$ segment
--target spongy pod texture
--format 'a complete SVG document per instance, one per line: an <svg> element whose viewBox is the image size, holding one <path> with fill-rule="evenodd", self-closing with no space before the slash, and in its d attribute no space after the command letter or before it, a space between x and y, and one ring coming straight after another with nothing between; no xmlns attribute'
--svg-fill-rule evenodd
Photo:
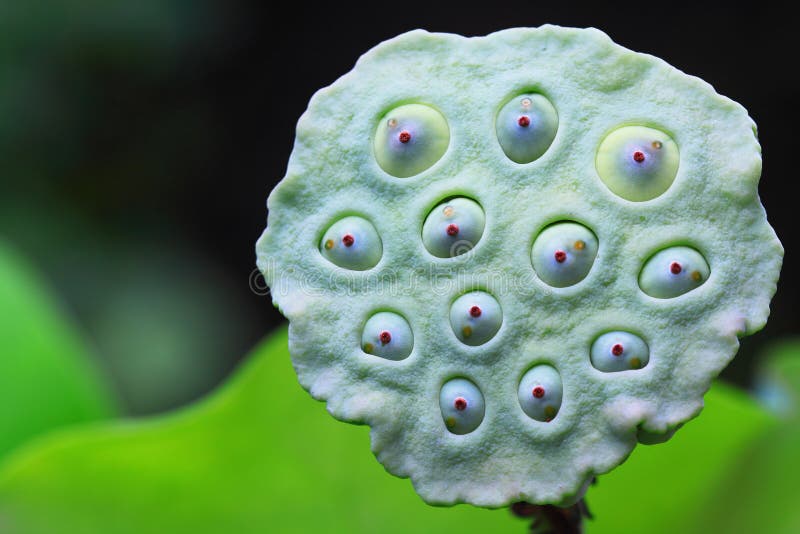
<svg viewBox="0 0 800 534"><path fill-rule="evenodd" d="M757 196L762 161L754 123L740 105L716 93L711 86L651 56L623 49L598 30L547 26L507 30L477 38L413 31L378 45L360 59L353 70L314 96L300 121L286 176L268 197L268 226L257 244L258 265L269 284L274 303L290 321L290 350L300 383L338 419L371 425L372 450L390 473L411 479L421 498L432 504L470 503L494 508L516 501L567 504L579 499L591 477L620 465L638 442L661 442L700 411L711 381L735 355L739 338L763 328L778 278L783 252Z"/></svg>

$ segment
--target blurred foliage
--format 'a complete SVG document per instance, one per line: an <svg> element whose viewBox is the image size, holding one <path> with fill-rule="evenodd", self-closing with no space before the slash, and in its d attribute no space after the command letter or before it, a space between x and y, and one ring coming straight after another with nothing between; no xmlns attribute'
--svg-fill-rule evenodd
<svg viewBox="0 0 800 534"><path fill-rule="evenodd" d="M24 261L4 242L0 239L0 457L21 444L53 428L110 417L115 413L114 402L94 367L95 362L84 340L75 332L74 325L65 319L59 307L28 264Z"/></svg>
<svg viewBox="0 0 800 534"><path fill-rule="evenodd" d="M286 331L282 330L256 349L242 370L215 396L173 415L57 434L14 455L0 473L0 513L10 528L28 532L182 532L488 532L524 532L526 525L505 510L485 510L463 505L450 508L427 507L415 494L409 482L388 475L369 452L368 429L336 422L298 386L288 357ZM688 423L667 444L638 447L623 466L602 477L587 495L595 519L586 526L589 533L633 532L706 532L704 520L713 506L718 506L719 480L754 442L776 429L777 422L748 395L718 382L706 396L706 406L699 420ZM787 470L799 460L788 458Z"/></svg>

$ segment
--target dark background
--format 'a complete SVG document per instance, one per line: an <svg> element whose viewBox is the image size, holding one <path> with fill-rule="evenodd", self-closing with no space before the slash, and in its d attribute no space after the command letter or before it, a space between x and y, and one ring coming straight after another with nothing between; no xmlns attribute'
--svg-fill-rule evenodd
<svg viewBox="0 0 800 534"><path fill-rule="evenodd" d="M622 46L656 55L685 72L705 79L721 93L744 105L758 124L764 162L760 193L771 222L787 249L782 278L767 329L743 341L741 352L724 376L746 386L758 352L773 339L798 334L795 204L798 75L795 21L780 8L762 4L748 10L658 2L584 6L564 3L487 4L479 11L460 4L384 2L358 8L338 3L288 5L280 16L262 2L153 0L60 2L0 0L0 236L31 258L56 289L94 347L99 364L113 380L129 413L155 412L191 400L216 385L259 339L282 320L267 298L251 290L255 242L266 222L265 198L283 174L293 141L294 126L312 94L352 68L358 56L383 40L414 27L477 36L510 27L549 24L600 28Z"/></svg>

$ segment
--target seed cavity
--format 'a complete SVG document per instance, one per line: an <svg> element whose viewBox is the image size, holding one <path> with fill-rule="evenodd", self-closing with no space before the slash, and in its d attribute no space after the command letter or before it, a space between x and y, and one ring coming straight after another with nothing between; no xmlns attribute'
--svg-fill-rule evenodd
<svg viewBox="0 0 800 534"><path fill-rule="evenodd" d="M531 162L541 157L551 145L558 129L558 114L550 101L544 96L540 94L527 94L513 98L500 108L496 118L496 133L500 146L508 158L517 163L523 164Z"/></svg>
<svg viewBox="0 0 800 534"><path fill-rule="evenodd" d="M374 314L366 321L362 334L362 348L365 353L391 360L402 360L410 355L414 344L414 337L411 328L406 319L397 313L385 311Z"/></svg>
<svg viewBox="0 0 800 534"><path fill-rule="evenodd" d="M638 335L625 331L613 331L602 334L593 342L590 352L590 362L598 370L610 373L643 368L649 361L649 348L646 342Z"/></svg>
<svg viewBox="0 0 800 534"><path fill-rule="evenodd" d="M484 398L479 388L471 381L465 378L455 378L445 383L441 388L439 400L442 417L446 429L451 433L460 435L467 434L475 430L482 422L485 412Z"/></svg>
<svg viewBox="0 0 800 534"><path fill-rule="evenodd" d="M559 372L551 365L539 364L528 370L521 379L518 389L518 397L521 408L532 419L543 422L549 422L554 419L561 407L563 394L563 383Z"/></svg>
<svg viewBox="0 0 800 534"><path fill-rule="evenodd" d="M500 328L503 319L502 310L498 301L491 295L482 291L475 291L463 295L456 299L451 306L450 319L453 330L459 340L468 345L473 346L481 345L493 338Z"/></svg>
<svg viewBox="0 0 800 534"><path fill-rule="evenodd" d="M565 221L552 224L544 229L537 237L534 242L531 253L533 267L540 279L547 284L554 287L567 287L578 283L587 276L593 265L598 249L598 240L594 233L586 227L578 223Z"/></svg>
<svg viewBox="0 0 800 534"><path fill-rule="evenodd" d="M445 118L440 112L429 106L421 104L405 104L397 107L388 112L378 123L373 140L373 151L377 162L384 171L395 177L404 178L419 174L433 165L444 155L449 145L450 137L449 127Z"/></svg>
<svg viewBox="0 0 800 534"><path fill-rule="evenodd" d="M443 258L454 257L469 252L479 241L483 235L485 224L485 215L481 206L474 200L464 197L457 197L446 200L434 207L427 216L422 229L422 241L427 250L435 256Z"/></svg>
<svg viewBox="0 0 800 534"><path fill-rule="evenodd" d="M323 257L334 264L345 269L360 271L371 269L379 262L382 256L382 242L374 226L366 219L356 216L347 216L333 223L324 234L320 243L320 251Z"/></svg>
<svg viewBox="0 0 800 534"><path fill-rule="evenodd" d="M674 298L689 292L702 285L708 278L711 270L702 254L693 248L685 246L677 246L664 249L657 252L646 261L639 275L639 286L643 292L653 297L663 299Z"/></svg>

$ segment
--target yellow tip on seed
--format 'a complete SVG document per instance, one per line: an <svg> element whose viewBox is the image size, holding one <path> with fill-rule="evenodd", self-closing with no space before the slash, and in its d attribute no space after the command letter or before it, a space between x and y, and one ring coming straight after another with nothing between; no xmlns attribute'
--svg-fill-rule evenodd
<svg viewBox="0 0 800 534"><path fill-rule="evenodd" d="M397 123L396 119L392 119L394 118L388 120L388 125L390 128L394 128L397 124Z"/></svg>
<svg viewBox="0 0 800 534"><path fill-rule="evenodd" d="M545 416L551 419L556 415L556 409L551 405L549 405L544 408L544 412Z"/></svg>
<svg viewBox="0 0 800 534"><path fill-rule="evenodd" d="M654 141L653 141L651 146L655 149L659 149L662 148L662 144L660 141L656 140Z"/></svg>
<svg viewBox="0 0 800 534"><path fill-rule="evenodd" d="M450 217L453 215L454 211L455 210L451 207L453 206L446 206L443 210L443 212L446 217Z"/></svg>
<svg viewBox="0 0 800 534"><path fill-rule="evenodd" d="M462 330L464 337L470 337L472 333L472 330L470 326L464 326Z"/></svg>
<svg viewBox="0 0 800 534"><path fill-rule="evenodd" d="M696 281L700 281L702 277L701 273L698 271L693 271L691 275L692 280Z"/></svg>
<svg viewBox="0 0 800 534"><path fill-rule="evenodd" d="M326 241L324 245L327 250L330 250L332 247L333 249L334 244L333 240L330 239Z"/></svg>
<svg viewBox="0 0 800 534"><path fill-rule="evenodd" d="M585 247L585 242L581 240L577 240L574 244L574 248L577 250L583 250Z"/></svg>
<svg viewBox="0 0 800 534"><path fill-rule="evenodd" d="M446 425L451 428L456 424L455 418L451 417L450 417L446 419Z"/></svg>
<svg viewBox="0 0 800 534"><path fill-rule="evenodd" d="M641 361L639 358L635 357L630 359L630 365L633 370L634 369L639 369L641 366Z"/></svg>
<svg viewBox="0 0 800 534"><path fill-rule="evenodd" d="M371 354L374 349L374 348L373 344L369 343L366 343L363 348L364 352L369 353Z"/></svg>
<svg viewBox="0 0 800 534"><path fill-rule="evenodd" d="M521 101L521 105L525 108L531 107L530 106L532 102L529 98L523 98Z"/></svg>

